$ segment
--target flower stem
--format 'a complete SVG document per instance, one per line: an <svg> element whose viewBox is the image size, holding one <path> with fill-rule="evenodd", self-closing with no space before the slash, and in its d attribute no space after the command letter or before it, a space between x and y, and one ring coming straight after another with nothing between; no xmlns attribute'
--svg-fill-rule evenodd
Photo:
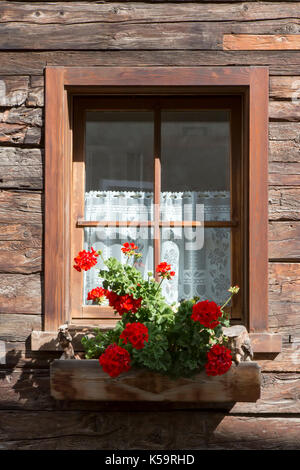
<svg viewBox="0 0 300 470"><path fill-rule="evenodd" d="M229 303L232 298L234 294L231 294L231 295L223 305L222 304L221 310L223 310L225 306Z"/></svg>

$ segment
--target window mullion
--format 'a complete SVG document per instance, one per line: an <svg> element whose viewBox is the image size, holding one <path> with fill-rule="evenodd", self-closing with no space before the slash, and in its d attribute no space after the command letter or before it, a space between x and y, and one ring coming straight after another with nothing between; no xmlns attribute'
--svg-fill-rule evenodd
<svg viewBox="0 0 300 470"><path fill-rule="evenodd" d="M153 213L154 219L154 268L160 261L160 205L161 183L161 111L159 107L160 106L156 106L154 116L154 215ZM157 272L155 274L156 281L158 279Z"/></svg>

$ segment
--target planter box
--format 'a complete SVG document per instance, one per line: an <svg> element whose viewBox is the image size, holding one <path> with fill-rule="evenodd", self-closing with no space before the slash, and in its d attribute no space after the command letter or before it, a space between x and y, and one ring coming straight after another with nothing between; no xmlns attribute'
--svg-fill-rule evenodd
<svg viewBox="0 0 300 470"><path fill-rule="evenodd" d="M252 362L243 362L237 366L233 365L227 373L221 376L209 377L203 372L191 378L182 378L173 380L163 375L142 369L133 369L115 378L111 378L103 372L97 360L54 360L50 367L51 395L58 400L114 401L121 402L185 402L220 403L243 402L254 402L260 398L261 376L259 364Z"/></svg>

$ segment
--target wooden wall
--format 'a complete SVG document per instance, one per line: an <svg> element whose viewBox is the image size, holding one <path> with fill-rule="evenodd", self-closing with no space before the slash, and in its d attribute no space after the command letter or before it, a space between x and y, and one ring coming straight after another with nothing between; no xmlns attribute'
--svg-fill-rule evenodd
<svg viewBox="0 0 300 470"><path fill-rule="evenodd" d="M177 3L165 2L64 2L47 4L32 2L0 2L0 341L0 351L5 347L6 354L0 353L0 449L178 449L300 449L300 209L300 101L291 100L300 86L300 51L277 50L223 51L223 34L287 35L299 33L300 2L184 2ZM45 65L88 66L210 66L265 65L270 68L269 183L269 276L270 294L269 317L271 331L282 332L284 340L283 352L275 358L265 356L259 358L263 371L262 399L255 404L237 404L230 410L192 410L157 408L153 410L120 408L94 404L74 403L57 403L49 397L49 362L58 354L30 352L28 337L32 330L42 327L43 263L43 181L44 69Z"/></svg>

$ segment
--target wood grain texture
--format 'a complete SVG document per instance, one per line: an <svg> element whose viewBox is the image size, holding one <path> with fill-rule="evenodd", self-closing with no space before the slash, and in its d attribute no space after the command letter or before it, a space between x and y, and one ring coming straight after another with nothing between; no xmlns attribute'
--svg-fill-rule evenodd
<svg viewBox="0 0 300 470"><path fill-rule="evenodd" d="M269 259L289 259L293 260L300 259L300 222L269 222Z"/></svg>
<svg viewBox="0 0 300 470"><path fill-rule="evenodd" d="M13 224L13 223L30 224L42 225L42 196L37 192L14 191L0 190L0 223Z"/></svg>
<svg viewBox="0 0 300 470"><path fill-rule="evenodd" d="M289 101L269 101L269 117L271 121L290 121L299 122L300 118L299 102L297 101L293 102Z"/></svg>
<svg viewBox="0 0 300 470"><path fill-rule="evenodd" d="M224 34L223 41L223 49L226 50L300 50L300 34Z"/></svg>
<svg viewBox="0 0 300 470"><path fill-rule="evenodd" d="M298 137L294 137L296 138L292 140L287 139L283 140L269 140L269 160L270 164L274 162L283 163L299 163L300 148L300 144L298 141ZM289 130L287 127L286 129L287 133Z"/></svg>
<svg viewBox="0 0 300 470"><path fill-rule="evenodd" d="M249 222L249 260L248 264L249 276L249 332L263 332L268 330L268 223L268 189L267 185L268 171L268 104L269 78L267 69L263 68L255 68L251 74L251 81L249 95L249 199L249 214L248 218Z"/></svg>
<svg viewBox="0 0 300 470"><path fill-rule="evenodd" d="M22 313L23 314L41 314L42 311L41 306L42 295L41 282L41 278L39 274L28 275L12 274L0 274L0 310L1 314L5 313L10 314Z"/></svg>
<svg viewBox="0 0 300 470"><path fill-rule="evenodd" d="M21 273L28 274L42 271L42 241L39 239L30 239L32 240L20 241L0 241L0 273Z"/></svg>
<svg viewBox="0 0 300 470"><path fill-rule="evenodd" d="M15 76L17 77L7 76L9 77L0 76L0 106L19 106L24 104L28 96L29 81L29 77Z"/></svg>
<svg viewBox="0 0 300 470"><path fill-rule="evenodd" d="M300 188L298 187L293 188L282 186L278 187L271 187L269 190L269 220L285 220L296 221L300 219L299 207L300 201Z"/></svg>
<svg viewBox="0 0 300 470"><path fill-rule="evenodd" d="M184 448L193 450L200 449L256 449L285 450L299 449L299 417L283 417L231 416L224 412L190 411L148 412L131 413L94 411L88 412L80 411L66 412L58 410L51 413L44 411L39 412L25 411L21 413L17 411L2 411L0 415L3 432L1 437L0 446L1 450L63 450L111 450L111 440L113 439L115 448L127 450L175 449ZM28 429L25 437L23 429ZM179 433L178 429L185 431Z"/></svg>
<svg viewBox="0 0 300 470"><path fill-rule="evenodd" d="M64 9L59 8L59 4L40 6L39 10L34 10L34 5L22 9L18 6L6 7L2 18L20 18L12 21L4 19L0 31L0 44L2 50L12 50L65 49L69 50L88 49L168 49L223 49L223 35L225 35L224 48L228 47L228 42L247 34L246 44L250 42L250 47L243 47L253 49L251 36L262 35L266 39L274 35L278 36L279 47L289 44L289 36L296 36L300 29L297 21L299 14L299 6L294 3L289 15L287 6L280 14L269 5L254 8L243 5L232 7L227 11L228 3L221 6L212 5L206 10L206 5L196 4L182 5L174 4L166 5L160 4L154 5L140 4L124 6L81 3L76 6L76 3Z"/></svg>
<svg viewBox="0 0 300 470"><path fill-rule="evenodd" d="M239 416L233 417L233 416L222 418L216 416L217 425L212 418L210 423L211 429L210 437L208 445L209 449L228 449L228 445L232 449L250 449L277 450L300 449L299 439L300 431L300 421L298 417L291 421L287 418L282 418L276 417L268 419L261 417Z"/></svg>
<svg viewBox="0 0 300 470"><path fill-rule="evenodd" d="M51 364L50 373L51 393L53 397L60 400L67 399L71 400L104 401L160 401L207 402L208 398L212 402L255 401L260 397L260 386L261 380L259 367L256 363L248 362L240 363L237 368L234 364L227 373L221 376L213 377L208 377L205 372L188 379L182 378L174 381L165 376L142 370L132 370L121 375L116 379L112 379L100 369L98 360L63 360L56 360Z"/></svg>
<svg viewBox="0 0 300 470"><path fill-rule="evenodd" d="M276 76L270 78L270 98L277 99L299 99L300 76L295 75L293 76Z"/></svg>
<svg viewBox="0 0 300 470"><path fill-rule="evenodd" d="M10 314L9 315L0 313L0 339L6 341L23 341L28 340L32 330L41 330L42 326L42 319L41 315Z"/></svg>
<svg viewBox="0 0 300 470"><path fill-rule="evenodd" d="M94 2L57 2L50 4L22 2L15 3L3 2L0 6L0 23L6 23L16 21L28 22L30 24L72 24L101 22L106 23L154 23L177 22L179 18L181 22L194 21L244 21L287 18L298 18L300 13L299 2L282 3L280 9L275 9L273 3L263 2L259 4L246 2L240 4L228 3L219 3L208 2L203 4L190 2L186 3L164 2L139 3L129 2L116 2L101 4Z"/></svg>
<svg viewBox="0 0 300 470"><path fill-rule="evenodd" d="M12 52L0 50L0 65L2 74L15 76L17 70L19 74L42 75L46 66L83 66L87 67L102 66L136 66L140 67L149 66L193 66L197 67L210 66L242 66L269 66L270 75L291 76L299 75L300 51L268 51L268 53L261 51L209 51L189 50L188 55L179 50L126 50L80 51L22 51Z"/></svg>
<svg viewBox="0 0 300 470"><path fill-rule="evenodd" d="M21 188L32 189L43 189L43 177L42 154L41 149L26 149L7 147L0 147L0 188L21 189Z"/></svg>
<svg viewBox="0 0 300 470"><path fill-rule="evenodd" d="M269 165L268 180L270 185L275 186L299 186L300 174L300 162L271 162Z"/></svg>
<svg viewBox="0 0 300 470"><path fill-rule="evenodd" d="M65 305L66 301L66 275L69 265L66 255L66 248L67 228L69 221L65 216L70 214L67 209L68 191L66 169L66 160L64 142L64 122L63 115L67 112L64 101L63 69L59 70L47 69L46 76L46 108L45 157L45 260L44 268L45 272L44 284L45 288L44 294L45 328L55 330L66 321Z"/></svg>

